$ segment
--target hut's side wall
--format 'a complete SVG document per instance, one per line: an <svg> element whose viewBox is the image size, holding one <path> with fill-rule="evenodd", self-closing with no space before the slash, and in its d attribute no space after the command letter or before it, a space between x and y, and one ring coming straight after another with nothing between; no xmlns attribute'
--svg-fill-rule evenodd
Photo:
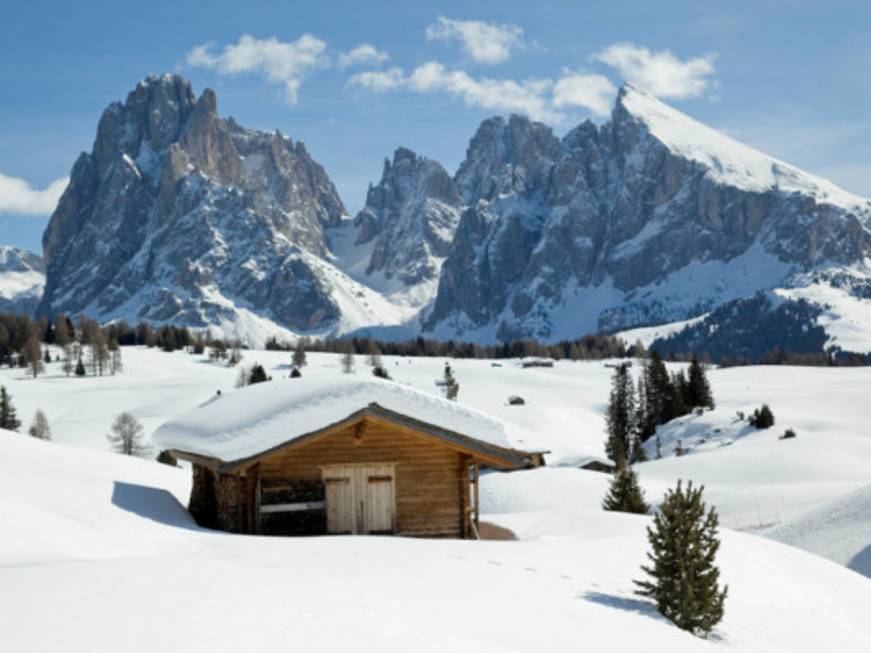
<svg viewBox="0 0 871 653"><path fill-rule="evenodd" d="M322 477L321 466L366 463L395 463L396 526L398 534L410 536L461 537L462 533L463 503L463 461L460 453L436 441L423 437L412 435L402 429L368 419L363 423L362 437L355 439L355 426L288 450L276 452L260 461L260 474L264 482L319 482Z"/></svg>
<svg viewBox="0 0 871 653"><path fill-rule="evenodd" d="M208 528L217 528L217 510L215 490L215 484L216 476L210 469L198 464L192 464L193 469L191 493L189 503L189 510L193 518L198 525Z"/></svg>

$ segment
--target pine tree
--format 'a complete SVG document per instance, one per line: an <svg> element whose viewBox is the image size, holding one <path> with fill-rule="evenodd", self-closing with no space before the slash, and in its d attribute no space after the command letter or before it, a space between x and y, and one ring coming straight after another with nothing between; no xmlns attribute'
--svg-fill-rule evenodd
<svg viewBox="0 0 871 653"><path fill-rule="evenodd" d="M612 385L606 417L606 453L608 457L619 465L628 461L631 445L635 432L635 413L633 387L627 364L617 365L612 380Z"/></svg>
<svg viewBox="0 0 871 653"><path fill-rule="evenodd" d="M681 370L672 374L671 379L670 398L671 412L672 418L685 415L689 413L692 407L689 394L689 384L683 370Z"/></svg>
<svg viewBox="0 0 871 653"><path fill-rule="evenodd" d="M299 338L293 353L292 362L295 367L300 368L307 364L306 357L306 350L307 342L305 338Z"/></svg>
<svg viewBox="0 0 871 653"><path fill-rule="evenodd" d="M619 464L617 469L612 478L608 493L605 497L602 505L604 510L642 514L646 514L650 508L644 499L643 491L640 487L636 474L629 465Z"/></svg>
<svg viewBox="0 0 871 653"><path fill-rule="evenodd" d="M43 362L47 364L52 362L50 361L52 361L49 349L47 346L44 351L43 360Z"/></svg>
<svg viewBox="0 0 871 653"><path fill-rule="evenodd" d="M774 425L775 421L775 418L773 413L767 404L763 404L761 408L755 409L748 419L749 424L758 429L767 429Z"/></svg>
<svg viewBox="0 0 871 653"><path fill-rule="evenodd" d="M388 380L391 378L389 374L385 368L380 364L373 367L373 375L379 378Z"/></svg>
<svg viewBox="0 0 871 653"><path fill-rule="evenodd" d="M111 428L112 433L106 436L116 452L126 455L135 456L142 456L148 453L148 448L144 443L144 431L140 422L133 416L129 413L123 411L116 419Z"/></svg>
<svg viewBox="0 0 871 653"><path fill-rule="evenodd" d="M256 364L252 367L248 376L248 384L251 385L264 382L270 380L266 373L264 368L260 364Z"/></svg>
<svg viewBox="0 0 871 653"><path fill-rule="evenodd" d="M16 411L12 403L12 398L4 386L0 386L0 429L12 431L16 431L20 428L21 424L17 417Z"/></svg>
<svg viewBox="0 0 871 653"><path fill-rule="evenodd" d="M640 435L636 432L632 440L630 458L630 462L633 464L639 462L647 462L647 456L644 450Z"/></svg>
<svg viewBox="0 0 871 653"><path fill-rule="evenodd" d="M722 618L728 588L719 589L719 571L714 561L720 544L718 537L718 516L713 508L706 513L706 507L702 500L703 486L695 489L690 481L684 490L679 480L676 489L669 490L654 519L653 527L648 527L648 538L652 550L647 554L651 565L641 567L650 580L636 581L638 594L655 600L658 611L682 629L698 634L707 635Z"/></svg>
<svg viewBox="0 0 871 653"><path fill-rule="evenodd" d="M715 404L709 381L707 378L704 365L699 362L695 355L693 355L691 361L689 369L688 390L688 404L690 408L700 407L707 407L713 409Z"/></svg>
<svg viewBox="0 0 871 653"><path fill-rule="evenodd" d="M446 362L444 372L444 387L445 397L449 400L456 402L460 387L454 376L450 365Z"/></svg>
<svg viewBox="0 0 871 653"><path fill-rule="evenodd" d="M83 363L81 355L79 355L77 363L75 367L75 375L80 377L84 377L86 375L86 371Z"/></svg>
<svg viewBox="0 0 871 653"><path fill-rule="evenodd" d="M35 413L32 424L28 430L28 434L32 437L44 440L51 440L51 436L50 427L47 418L42 410L38 409Z"/></svg>

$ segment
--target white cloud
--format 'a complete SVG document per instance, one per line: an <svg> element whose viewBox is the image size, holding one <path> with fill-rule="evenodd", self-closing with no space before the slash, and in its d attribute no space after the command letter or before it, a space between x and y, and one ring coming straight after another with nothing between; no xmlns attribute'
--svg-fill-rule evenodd
<svg viewBox="0 0 871 653"><path fill-rule="evenodd" d="M350 84L360 86L376 92L381 93L398 88L404 85L406 81L403 71L397 67L393 67L385 71L366 71L353 75L349 81Z"/></svg>
<svg viewBox="0 0 871 653"><path fill-rule="evenodd" d="M523 47L523 30L518 26L509 24L499 25L476 20L466 21L439 17L436 23L429 25L426 29L426 39L448 42L455 40L461 43L464 51L474 60L481 63L496 64L509 59L512 50Z"/></svg>
<svg viewBox="0 0 871 653"><path fill-rule="evenodd" d="M578 106L583 107L598 115L607 115L610 111L617 89L610 79L601 75L580 73L569 70L565 70L562 77L555 84L553 90L553 103L556 108L561 108Z"/></svg>
<svg viewBox="0 0 871 653"><path fill-rule="evenodd" d="M326 43L310 34L304 34L295 41L281 42L275 38L257 39L245 33L240 39L238 43L225 46L222 52L216 55L211 52L212 44L198 45L188 53L186 59L190 66L202 66L214 69L220 74L257 73L264 75L269 82L284 84L287 101L295 104L298 100L299 89L305 77L317 68L328 65L328 61L325 53Z"/></svg>
<svg viewBox="0 0 871 653"><path fill-rule="evenodd" d="M339 54L338 59L339 68L344 69L353 66L365 64L378 64L383 63L389 59L388 54L379 50L375 46L365 43L347 52Z"/></svg>
<svg viewBox="0 0 871 653"><path fill-rule="evenodd" d="M414 69L407 77L398 67L385 71L371 71L358 74L351 78L351 83L378 92L384 92L402 87L414 92L425 94L441 92L463 100L467 105L497 111L524 113L535 119L556 122L562 118L549 104L548 93L552 85L551 79L531 79L520 81L505 79L476 78L461 70L448 70L442 63L428 62Z"/></svg>
<svg viewBox="0 0 871 653"><path fill-rule="evenodd" d="M51 214L55 209L59 199L68 184L68 178L57 179L42 190L34 189L23 179L10 177L0 174L0 213L8 213L39 216Z"/></svg>
<svg viewBox="0 0 871 653"><path fill-rule="evenodd" d="M659 97L681 99L700 96L711 88L714 82L713 77L715 73L714 61L716 56L711 54L682 61L669 51L652 52L648 49L631 43L616 43L593 55L592 58L616 69L625 80L642 88Z"/></svg>

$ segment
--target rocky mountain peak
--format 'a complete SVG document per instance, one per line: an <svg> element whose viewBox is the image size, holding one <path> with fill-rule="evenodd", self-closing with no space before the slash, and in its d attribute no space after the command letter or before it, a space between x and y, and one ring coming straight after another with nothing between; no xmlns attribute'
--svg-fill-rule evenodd
<svg viewBox="0 0 871 653"><path fill-rule="evenodd" d="M47 227L43 240L47 271L46 288L39 311L44 315L85 312L98 318L173 322L192 326L225 325L231 332L238 320L261 320L300 330L316 329L338 321L341 314L317 261L327 253L325 228L340 221L345 209L331 181L302 145L276 134L247 130L218 116L216 94L207 88L197 100L188 82L177 75L148 76L130 92L125 103L112 103L101 116L93 151L82 155L73 168L71 181Z"/></svg>

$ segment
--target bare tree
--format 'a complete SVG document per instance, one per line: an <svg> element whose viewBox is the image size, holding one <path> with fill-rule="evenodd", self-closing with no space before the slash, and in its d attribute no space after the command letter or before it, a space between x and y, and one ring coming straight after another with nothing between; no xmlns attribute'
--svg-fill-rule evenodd
<svg viewBox="0 0 871 653"><path fill-rule="evenodd" d="M35 379L39 373L46 371L42 359L42 352L38 338L34 335L27 340L25 345L23 354Z"/></svg>
<svg viewBox="0 0 871 653"><path fill-rule="evenodd" d="M44 440L51 440L51 432L47 418L41 409L37 409L34 416L32 424L28 430L28 434L32 437Z"/></svg>
<svg viewBox="0 0 871 653"><path fill-rule="evenodd" d="M140 422L130 413L122 412L116 419L111 428L112 433L106 436L116 452L126 455L135 456L146 456L150 448L144 443L144 430Z"/></svg>
<svg viewBox="0 0 871 653"><path fill-rule="evenodd" d="M350 343L348 343L344 352L341 357L341 363L344 374L349 374L353 371L354 363L354 356L352 347Z"/></svg>
<svg viewBox="0 0 871 653"><path fill-rule="evenodd" d="M308 339L304 337L300 337L297 341L292 358L293 366L300 368L307 364L306 355L306 348L308 345Z"/></svg>

